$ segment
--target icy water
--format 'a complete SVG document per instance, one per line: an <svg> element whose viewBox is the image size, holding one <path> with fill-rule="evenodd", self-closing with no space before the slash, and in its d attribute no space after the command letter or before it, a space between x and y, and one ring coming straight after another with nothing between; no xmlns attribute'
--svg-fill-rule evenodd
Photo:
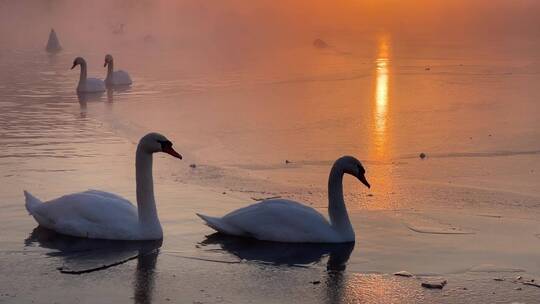
<svg viewBox="0 0 540 304"><path fill-rule="evenodd" d="M38 48L22 51L0 49L0 223L1 274L16 273L15 279L2 278L0 302L90 302L93 289L101 291L99 301L149 302L267 302L376 303L382 300L397 303L432 302L524 301L531 304L538 298L540 289L514 281L517 276L540 276L540 106L540 58L493 52L484 57L473 51L448 55L442 46L421 54L398 48L391 35L379 35L362 41L363 49L333 46L322 50L307 44L231 61L168 50L145 44L114 46L115 68L129 71L135 83L130 87L92 96L76 96L75 89L80 71L70 69L74 56L85 55L91 76L104 77L103 52L66 51L51 57ZM23 188L45 200L90 188L112 191L134 200L134 156L137 140L150 130L165 134L184 157L182 161L156 154L154 168L158 209L165 233L163 244L147 246L102 244L63 238L39 230L24 209ZM358 236L355 247L299 247L206 237L213 232L195 216L195 211L216 216L263 198L279 196L304 201L326 215L326 178L333 161L343 155L354 155L364 163L372 188L368 190L351 178L345 178L346 203ZM392 277L391 273L405 269L424 278L444 278L450 281L444 292L421 289L420 279ZM56 267L79 270L114 263L140 254L139 258L104 270L78 276L60 273ZM66 291L66 298L55 294L59 289Z"/></svg>

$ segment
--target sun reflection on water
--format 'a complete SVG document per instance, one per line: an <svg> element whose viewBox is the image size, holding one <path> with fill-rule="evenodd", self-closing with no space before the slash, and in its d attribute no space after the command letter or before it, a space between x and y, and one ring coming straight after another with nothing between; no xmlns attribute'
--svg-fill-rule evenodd
<svg viewBox="0 0 540 304"><path fill-rule="evenodd" d="M379 38L377 47L378 47L375 69L375 88L374 97L375 101L374 112L374 156L378 159L385 158L387 155L387 138L388 116L389 93L390 55L390 44L388 35L384 35Z"/></svg>
<svg viewBox="0 0 540 304"><path fill-rule="evenodd" d="M395 202L391 195L394 191L394 184L392 180L393 172L393 166L390 164L392 159L392 117L390 109L392 95L391 87L392 83L391 56L391 41L389 35L380 35L376 42L376 56L374 60L373 73L372 110L372 116L370 126L371 139L369 145L368 157L373 163L368 165L368 179L373 186L370 191L375 197L368 199L367 209L390 209L395 208Z"/></svg>

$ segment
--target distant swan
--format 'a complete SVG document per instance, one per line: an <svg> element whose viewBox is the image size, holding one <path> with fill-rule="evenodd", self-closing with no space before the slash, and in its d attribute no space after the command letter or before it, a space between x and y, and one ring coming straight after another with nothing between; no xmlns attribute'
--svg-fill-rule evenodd
<svg viewBox="0 0 540 304"><path fill-rule="evenodd" d="M77 88L77 93L89 93L104 92L106 89L103 81L99 79L95 78L87 78L87 65L85 60L81 57L77 57L74 59L73 66L70 68L73 69L78 65L80 65L80 77L79 82Z"/></svg>
<svg viewBox="0 0 540 304"><path fill-rule="evenodd" d="M112 55L108 54L105 57L104 67L108 67L107 71L107 75L104 83L108 86L114 86L131 85L132 81L128 73L122 70L114 71L114 63Z"/></svg>
<svg viewBox="0 0 540 304"><path fill-rule="evenodd" d="M330 221L326 220L322 215L312 208L291 200L279 199L266 200L234 211L220 218L197 214L212 228L224 234L254 238L260 240L280 242L303 243L342 243L355 241L355 234L350 221L343 198L342 179L345 172L356 177L369 188L370 186L364 175L366 171L356 158L349 156L345 156L337 159L331 170L328 185L328 193L329 201L328 210Z"/></svg>
<svg viewBox="0 0 540 304"><path fill-rule="evenodd" d="M59 42L58 38L54 29L51 29L46 47L46 51L50 53L57 53L61 51L63 49L62 48Z"/></svg>
<svg viewBox="0 0 540 304"><path fill-rule="evenodd" d="M26 208L39 224L44 227L66 235L98 239L123 240L157 240L163 238L162 229L158 216L154 196L152 170L152 154L158 152L164 152L178 158L183 158L172 147L172 143L163 135L155 133L150 133L142 137L137 147L136 158L136 187L137 207L127 200L115 194L96 190L90 190L83 192L66 195L44 203L25 190Z"/></svg>

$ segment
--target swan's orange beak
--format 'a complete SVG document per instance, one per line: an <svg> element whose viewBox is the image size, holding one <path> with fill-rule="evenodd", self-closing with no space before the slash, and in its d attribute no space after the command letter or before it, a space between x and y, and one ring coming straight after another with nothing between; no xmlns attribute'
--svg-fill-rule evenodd
<svg viewBox="0 0 540 304"><path fill-rule="evenodd" d="M359 180L361 182L366 186L369 188L370 188L370 184L369 183L365 177L364 175L359 175L361 176L357 176L357 177Z"/></svg>
<svg viewBox="0 0 540 304"><path fill-rule="evenodd" d="M162 151L165 153L166 153L172 156L177 158L182 159L182 156L171 147L164 147Z"/></svg>

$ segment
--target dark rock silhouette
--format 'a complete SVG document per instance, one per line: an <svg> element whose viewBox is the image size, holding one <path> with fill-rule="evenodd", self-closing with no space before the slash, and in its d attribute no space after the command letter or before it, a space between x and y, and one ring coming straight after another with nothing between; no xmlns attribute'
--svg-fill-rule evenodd
<svg viewBox="0 0 540 304"><path fill-rule="evenodd" d="M329 45L323 40L319 38L318 38L313 41L313 46L320 49L324 49L329 47Z"/></svg>

